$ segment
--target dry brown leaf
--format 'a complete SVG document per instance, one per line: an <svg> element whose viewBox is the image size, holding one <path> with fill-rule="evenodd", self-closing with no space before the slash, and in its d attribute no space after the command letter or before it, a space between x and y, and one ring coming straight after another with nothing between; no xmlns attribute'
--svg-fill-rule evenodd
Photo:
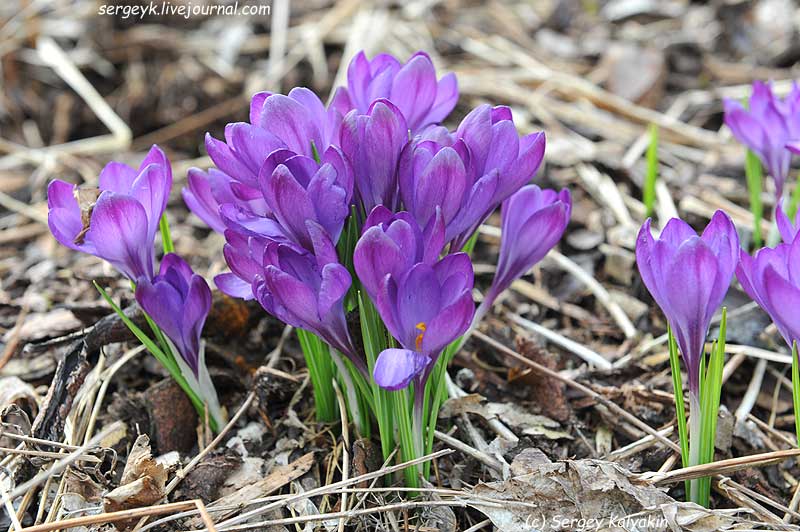
<svg viewBox="0 0 800 532"><path fill-rule="evenodd" d="M470 394L463 397L447 399L442 407L439 416L445 418L466 413L476 414L487 420L499 419L511 427L521 430L524 434L532 436L541 436L551 439L572 439L572 436L562 430L558 422L545 416L528 413L521 409L519 405L511 403L500 403L484 402L485 398L476 394Z"/></svg>
<svg viewBox="0 0 800 532"><path fill-rule="evenodd" d="M143 434L138 437L131 450L120 481L120 486L106 494L103 499L104 512L110 512L153 505L165 497L165 486L167 479L167 470L152 457L149 438ZM126 521L115 523L118 529L125 530L137 520L132 522Z"/></svg>
<svg viewBox="0 0 800 532"><path fill-rule="evenodd" d="M601 460L573 460L550 462L538 449L526 449L515 458L511 466L515 476L507 480L477 485L474 491L475 495L506 501L502 506L476 507L488 517L501 532L538 531L589 530L628 532L713 532L729 530L741 521L733 510L717 511L705 509L695 504L677 502L661 489L635 482L631 473L614 463Z"/></svg>

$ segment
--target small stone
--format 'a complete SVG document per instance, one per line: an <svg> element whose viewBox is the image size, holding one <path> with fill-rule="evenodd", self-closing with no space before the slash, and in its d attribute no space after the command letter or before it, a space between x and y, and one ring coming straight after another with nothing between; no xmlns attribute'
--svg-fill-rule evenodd
<svg viewBox="0 0 800 532"><path fill-rule="evenodd" d="M663 53L653 49L630 45L612 45L603 60L608 66L609 72L607 84L609 91L628 100L647 107L655 107L660 101L663 94L667 71Z"/></svg>
<svg viewBox="0 0 800 532"><path fill-rule="evenodd" d="M635 255L630 251L620 248L604 244L600 246L601 252L605 255L604 272L608 277L621 284L627 286L631 286L633 279L633 272L635 268Z"/></svg>

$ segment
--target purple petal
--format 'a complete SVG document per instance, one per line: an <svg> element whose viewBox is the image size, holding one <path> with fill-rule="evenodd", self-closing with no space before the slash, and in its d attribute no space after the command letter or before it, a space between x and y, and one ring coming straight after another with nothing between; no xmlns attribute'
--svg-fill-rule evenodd
<svg viewBox="0 0 800 532"><path fill-rule="evenodd" d="M77 186L60 180L54 180L48 186L47 196L49 209L48 216L48 225L56 240L68 248L94 254L95 250L94 245L84 239L83 243L79 245L74 242L83 227L80 208L74 193Z"/></svg>
<svg viewBox="0 0 800 532"><path fill-rule="evenodd" d="M92 214L91 225L86 238L94 243L98 256L109 262L134 282L143 276L149 279L153 277L153 241L148 232L148 220L146 210L134 198L105 191L99 198Z"/></svg>
<svg viewBox="0 0 800 532"><path fill-rule="evenodd" d="M376 362L373 373L373 377L376 383L382 388L393 391L402 389L408 386L414 377L423 371L431 361L429 357L421 353L405 349L390 348L381 352Z"/></svg>

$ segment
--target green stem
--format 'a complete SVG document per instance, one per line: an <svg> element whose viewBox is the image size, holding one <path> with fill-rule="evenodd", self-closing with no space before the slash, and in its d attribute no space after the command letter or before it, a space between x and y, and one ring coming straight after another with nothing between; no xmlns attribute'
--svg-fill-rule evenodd
<svg viewBox="0 0 800 532"><path fill-rule="evenodd" d="M750 202L750 209L754 219L753 232L753 243L755 248L761 248L763 241L761 229L761 222L763 218L763 207L761 199L761 195L763 179L763 172L760 160L751 150L748 150L746 156L745 170Z"/></svg>
<svg viewBox="0 0 800 532"><path fill-rule="evenodd" d="M702 428L702 416L699 397L690 391L689 395L690 403L689 436L689 451L688 466L700 465L700 451L702 436L701 432ZM689 481L689 492L686 497L693 502L701 505L699 489L699 483L700 479L693 479Z"/></svg>
<svg viewBox="0 0 800 532"><path fill-rule="evenodd" d="M336 372L328 347L321 339L312 333L301 329L295 329L299 341L305 358L312 384L317 420L324 423L336 422L338 418L338 404L332 382Z"/></svg>
<svg viewBox="0 0 800 532"><path fill-rule="evenodd" d="M174 252L174 244L171 235L167 218L166 211L162 216L159 221L159 228L161 233L163 249L165 254Z"/></svg>

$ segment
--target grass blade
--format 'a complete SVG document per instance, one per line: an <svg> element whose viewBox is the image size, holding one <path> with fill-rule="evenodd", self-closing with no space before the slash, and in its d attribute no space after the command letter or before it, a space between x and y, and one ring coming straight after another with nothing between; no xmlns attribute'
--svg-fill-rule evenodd
<svg viewBox="0 0 800 532"><path fill-rule="evenodd" d="M763 205L761 200L761 196L763 179L763 171L761 163L756 154L749 150L746 155L745 170L747 185L749 193L750 210L754 217L753 236L753 243L755 248L760 248L763 243L763 236L761 230L761 224L763 217Z"/></svg>
<svg viewBox="0 0 800 532"><path fill-rule="evenodd" d="M174 244L171 235L167 218L166 213L164 213L161 218L159 222L159 227L162 238L162 242L164 254L170 253L174 252Z"/></svg>
<svg viewBox="0 0 800 532"><path fill-rule="evenodd" d="M679 441L681 449L681 459L683 468L688 467L689 448L688 431L685 410L685 404L682 386L681 372L679 354L677 343L670 326L668 328L668 337L670 364L673 381L674 397L676 408L676 414L678 429ZM685 487L687 498L689 497L690 489L690 483L686 480Z"/></svg>
<svg viewBox="0 0 800 532"><path fill-rule="evenodd" d="M646 155L647 166L643 188L643 200L646 210L646 217L652 217L654 212L656 193L656 182L658 174L658 126L652 123L649 127L649 133L650 139Z"/></svg>

